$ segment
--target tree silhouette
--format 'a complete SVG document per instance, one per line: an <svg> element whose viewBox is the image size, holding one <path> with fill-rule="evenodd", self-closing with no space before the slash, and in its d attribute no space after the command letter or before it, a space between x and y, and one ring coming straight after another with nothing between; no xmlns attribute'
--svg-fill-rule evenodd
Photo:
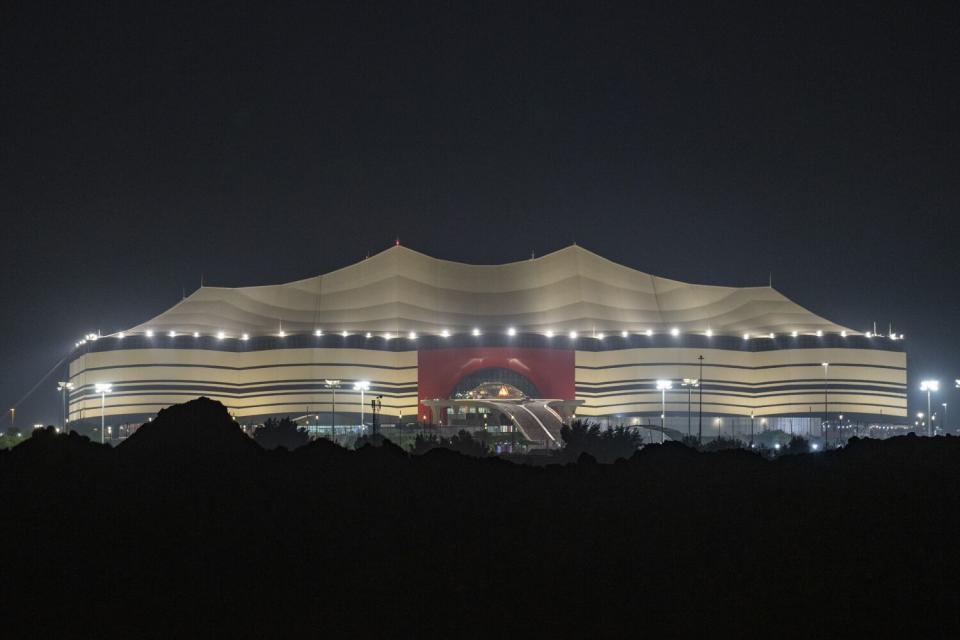
<svg viewBox="0 0 960 640"><path fill-rule="evenodd" d="M808 440L800 436L793 436L787 445L783 449L781 453L784 454L793 454L808 453L810 450L810 446Z"/></svg>
<svg viewBox="0 0 960 640"><path fill-rule="evenodd" d="M491 451L487 443L482 439L475 438L471 433L465 430L461 430L450 438L443 438L431 433L425 434L418 434L410 450L413 455L422 455L436 448L442 448L452 450L467 456L478 457L488 457Z"/></svg>
<svg viewBox="0 0 960 640"><path fill-rule="evenodd" d="M561 427L561 437L564 443L564 447L560 454L563 459L571 462L578 460L582 453L587 453L599 462L606 463L611 463L620 458L628 458L644 443L638 429L622 426L604 430L597 424L576 420L569 426Z"/></svg>
<svg viewBox="0 0 960 640"><path fill-rule="evenodd" d="M265 423L254 432L254 440L265 449L274 449L278 447L284 447L290 451L309 442L310 438L308 433L289 418L285 417L279 420L272 418L267 419Z"/></svg>
<svg viewBox="0 0 960 640"><path fill-rule="evenodd" d="M707 452L714 452L741 448L744 444L739 440L737 439L720 436L703 445L703 450Z"/></svg>

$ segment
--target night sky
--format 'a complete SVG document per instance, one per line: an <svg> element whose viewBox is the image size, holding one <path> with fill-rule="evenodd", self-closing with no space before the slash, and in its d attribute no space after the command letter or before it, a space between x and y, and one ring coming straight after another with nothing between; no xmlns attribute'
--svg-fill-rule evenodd
<svg viewBox="0 0 960 640"><path fill-rule="evenodd" d="M384 249L394 241L435 256L485 264L517 260L577 243L615 261L659 275L700 283L762 286L772 271L774 287L815 312L858 330L893 327L907 336L911 388L930 375L947 387L937 400L954 402L953 378L960 378L960 311L955 253L960 235L960 14L955 3L830 3L622 3L312 3L280 9L252 2L168 3L5 3L0 22L0 213L3 219L0 342L0 407L10 407L88 331L119 331L161 312L200 284L235 286L276 283L323 273ZM57 372L17 412L17 425L59 421Z"/></svg>

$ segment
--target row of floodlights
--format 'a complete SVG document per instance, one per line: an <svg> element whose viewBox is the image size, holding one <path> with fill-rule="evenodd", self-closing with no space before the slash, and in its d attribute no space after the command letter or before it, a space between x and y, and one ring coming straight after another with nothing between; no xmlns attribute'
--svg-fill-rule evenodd
<svg viewBox="0 0 960 640"><path fill-rule="evenodd" d="M758 339L773 339L777 336L773 332L765 334L757 334L743 333L743 340ZM878 337L887 337L892 340L904 340L904 334L891 333L888 337L866 331L865 336L869 338ZM97 334L90 333L74 345L78 347L89 341L95 341L102 337ZM171 338L189 335L189 333L181 333L171 330L166 335ZM678 337L682 333L678 327L670 328L669 334L674 337ZM590 334L594 339L603 340L608 336L603 332ZM509 327L506 331L507 335L512 337L517 335L516 327ZM390 340L400 335L388 332L382 335L386 340ZM568 338L577 340L579 333L574 330L568 332ZM217 339L222 340L228 337L224 331L219 331L215 334ZM407 335L408 339L414 340L418 338L417 332L411 330ZM451 332L444 328L438 335L445 338L450 337ZM552 330L548 330L543 334L548 338L552 338L557 334ZM482 334L480 328L473 328L471 334L476 337ZM240 340L247 341L251 337L248 333L241 333ZM321 329L316 329L313 334L319 338L325 334ZM648 337L652 337L655 333L651 328L642 333ZM714 333L712 329L708 329L702 334L708 337L713 337ZM152 339L156 333L152 330L147 330L145 336ZM126 336L125 332L119 332L113 336L122 340ZM619 335L626 339L631 333L623 329ZM811 334L821 338L824 334L823 330L818 330ZM288 335L285 331L281 330L275 335L282 338ZM790 337L797 338L801 333L795 330L790 333ZM343 338L351 335L346 329L339 333ZM365 338L374 338L373 332L365 332ZM848 337L848 332L844 330L839 333L844 338ZM198 338L202 335L198 332L193 332L192 337Z"/></svg>

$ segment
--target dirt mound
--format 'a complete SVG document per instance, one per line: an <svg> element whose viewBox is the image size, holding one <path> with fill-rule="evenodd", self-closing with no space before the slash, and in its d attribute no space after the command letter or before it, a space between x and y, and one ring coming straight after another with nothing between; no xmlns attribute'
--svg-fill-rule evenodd
<svg viewBox="0 0 960 640"><path fill-rule="evenodd" d="M203 397L161 410L153 421L145 423L130 437L117 448L123 454L150 452L171 452L192 451L217 457L260 454L263 450L242 431L221 403L207 398Z"/></svg>

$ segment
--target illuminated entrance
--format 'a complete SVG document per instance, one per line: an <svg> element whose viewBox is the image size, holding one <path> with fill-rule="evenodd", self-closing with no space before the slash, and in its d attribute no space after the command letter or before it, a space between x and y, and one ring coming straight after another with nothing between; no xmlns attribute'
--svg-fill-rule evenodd
<svg viewBox="0 0 960 640"><path fill-rule="evenodd" d="M527 441L546 448L554 448L560 445L559 429L571 419L576 408L583 401L539 398L539 392L530 380L518 372L503 368L488 368L476 371L460 380L446 399L422 400L424 406L429 407L445 427L490 430L502 433L519 433Z"/></svg>

